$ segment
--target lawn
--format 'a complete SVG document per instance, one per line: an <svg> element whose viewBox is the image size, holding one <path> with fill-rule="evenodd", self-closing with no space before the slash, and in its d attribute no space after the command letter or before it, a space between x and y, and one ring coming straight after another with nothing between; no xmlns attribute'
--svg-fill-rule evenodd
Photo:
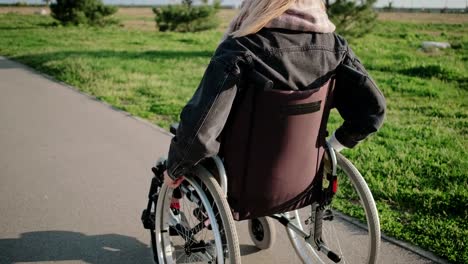
<svg viewBox="0 0 468 264"><path fill-rule="evenodd" d="M383 15L372 34L352 42L352 46L376 80L387 98L388 112L385 125L380 132L355 149L345 151L367 180L377 202L383 231L388 235L411 242L455 263L468 263L468 157L467 153L468 141L468 22L465 16L451 16L417 20L411 15L403 22L393 15ZM154 31L151 10L138 11L124 9L116 15L122 20L122 25L107 28L69 27L52 26L52 18L42 16L10 13L0 14L0 54L29 65L117 107L165 128L178 119L178 114L197 86L227 23L225 18L219 29L200 33L160 33ZM421 42L426 41L448 41L453 44L451 49L425 53L419 49ZM331 117L330 128L335 128L342 122L335 112ZM232 17L232 12L224 11L223 16Z"/></svg>

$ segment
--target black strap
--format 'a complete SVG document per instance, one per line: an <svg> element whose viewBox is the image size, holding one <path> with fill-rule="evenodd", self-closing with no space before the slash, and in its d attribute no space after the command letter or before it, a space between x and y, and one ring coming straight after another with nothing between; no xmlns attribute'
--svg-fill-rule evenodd
<svg viewBox="0 0 468 264"><path fill-rule="evenodd" d="M283 115L297 115L308 114L316 112L320 110L322 101L317 101L315 102L307 103L303 104L289 105L285 105L281 107L280 112Z"/></svg>

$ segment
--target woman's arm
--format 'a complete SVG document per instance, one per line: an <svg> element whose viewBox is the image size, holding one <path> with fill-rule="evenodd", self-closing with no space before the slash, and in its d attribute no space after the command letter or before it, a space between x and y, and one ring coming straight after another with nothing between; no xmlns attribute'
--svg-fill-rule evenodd
<svg viewBox="0 0 468 264"><path fill-rule="evenodd" d="M217 154L219 150L220 144L218 138L226 122L237 92L237 84L239 80L240 72L239 68L233 66L226 63L222 58L218 59L214 57L211 61L196 92L191 99L183 109L180 115L180 123L176 133L171 142L167 163L168 173L171 178L175 179L185 174L196 164L203 159Z"/></svg>
<svg viewBox="0 0 468 264"><path fill-rule="evenodd" d="M379 129L383 123L386 109L386 104L384 96L359 60L350 48L349 48L344 61L337 69L336 84L333 100L334 105L337 109L344 120L343 125L334 132L334 138L342 145L348 148L352 148L362 140Z"/></svg>

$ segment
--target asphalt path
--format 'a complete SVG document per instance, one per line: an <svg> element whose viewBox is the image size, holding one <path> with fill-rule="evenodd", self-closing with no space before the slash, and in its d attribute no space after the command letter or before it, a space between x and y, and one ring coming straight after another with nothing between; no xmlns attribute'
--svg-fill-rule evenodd
<svg viewBox="0 0 468 264"><path fill-rule="evenodd" d="M166 154L171 136L166 131L113 108L79 92L75 89L38 73L25 66L0 57L0 263L88 263L97 264L134 263L153 264L149 243L149 234L143 229L139 218L146 201L147 190L151 175L150 168L159 157ZM250 240L245 221L237 224L244 263L299 263L282 227L277 226L278 239L273 248L263 251L257 251ZM433 263L428 260L383 240L380 263ZM348 232L360 233L360 229L344 221L339 229L345 242ZM343 245L351 249L358 241L348 241ZM348 263L359 263L358 259L350 259Z"/></svg>

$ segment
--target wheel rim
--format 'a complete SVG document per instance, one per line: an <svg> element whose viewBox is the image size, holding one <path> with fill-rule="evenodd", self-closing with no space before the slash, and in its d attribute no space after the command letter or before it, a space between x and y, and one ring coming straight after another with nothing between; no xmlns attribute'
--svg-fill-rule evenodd
<svg viewBox="0 0 468 264"><path fill-rule="evenodd" d="M185 195L180 201L180 219L175 220L174 215L169 208L172 200L172 189L168 188L164 185L161 190L157 205L157 212L164 212L156 217L156 238L158 257L160 263L220 263L224 263L225 254L224 249L228 246L224 244L217 220L217 213L215 213L216 206L203 191L203 183L197 181L190 177L186 177L186 180L192 188L201 205L195 203L189 200ZM200 220L194 213L197 208L205 213L205 218ZM192 238L186 230L195 230L202 229L197 233ZM184 229L172 228L177 221L184 227ZM175 229L176 236L171 236L171 229ZM183 215L186 220L181 220ZM198 225L199 229L195 229ZM211 230L207 228L209 226Z"/></svg>
<svg viewBox="0 0 468 264"><path fill-rule="evenodd" d="M376 208L371 194L358 171L349 171L351 164L344 164L345 159L341 156L341 166L346 168L339 168L339 190L332 203L329 208L333 216L328 219L323 221L322 237L327 246L335 252L343 256L341 263L376 263L379 245L380 231ZM306 263L334 263L322 252L316 250L288 228L288 234L291 240L296 246L296 251ZM306 233L309 233L310 226L306 225L304 220L310 216L310 207L296 211L297 216L292 222L299 226L303 225ZM358 176L348 177L343 173L350 173L359 174ZM343 211L354 216L351 218L338 212ZM356 223L356 217L361 219L357 224L362 227L355 228ZM362 219L366 219L363 224Z"/></svg>

